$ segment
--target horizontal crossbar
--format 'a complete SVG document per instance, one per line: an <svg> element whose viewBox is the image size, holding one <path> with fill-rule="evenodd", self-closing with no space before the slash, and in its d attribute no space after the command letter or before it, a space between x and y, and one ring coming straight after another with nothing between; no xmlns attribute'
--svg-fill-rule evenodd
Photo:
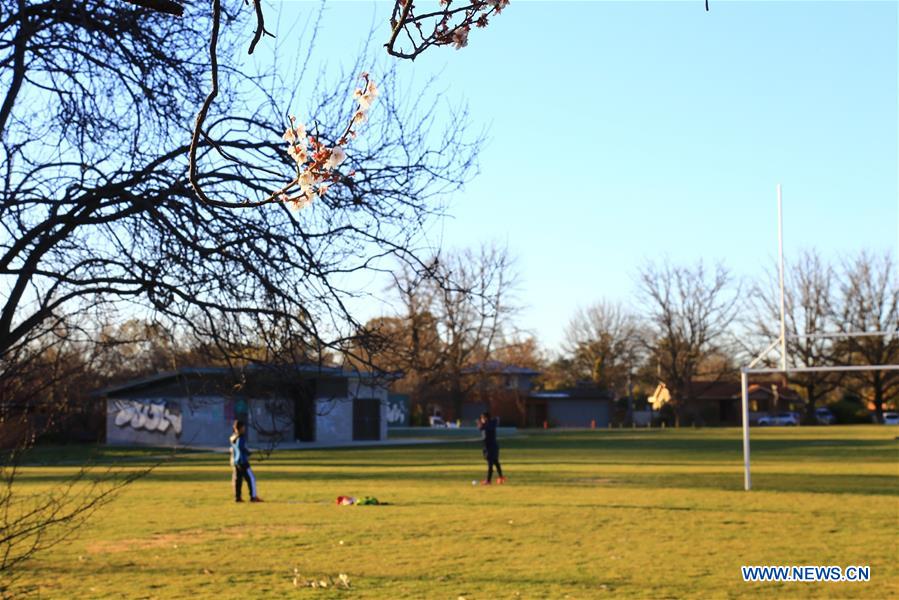
<svg viewBox="0 0 899 600"><path fill-rule="evenodd" d="M787 369L773 368L742 368L741 372L749 374L778 374L828 372L844 372L867 371L879 370L890 371L899 370L899 365L891 365L857 365L835 366L801 367L788 367Z"/></svg>
<svg viewBox="0 0 899 600"><path fill-rule="evenodd" d="M804 339L827 338L843 338L866 337L884 337L899 336L899 332L895 331L883 332L885 331L878 331L874 332L830 332L799 334L788 334L787 339Z"/></svg>

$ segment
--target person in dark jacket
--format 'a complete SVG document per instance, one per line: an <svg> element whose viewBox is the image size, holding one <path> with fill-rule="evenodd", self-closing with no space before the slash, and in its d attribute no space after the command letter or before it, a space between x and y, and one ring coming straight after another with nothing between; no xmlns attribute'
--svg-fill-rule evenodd
<svg viewBox="0 0 899 600"><path fill-rule="evenodd" d="M493 469L496 468L498 478L497 479L497 484L504 484L506 479L503 475L501 466L499 460L499 447L497 441L497 420L491 417L489 412L483 412L479 419L478 426L481 433L483 444L483 455L488 464L487 477L481 484L490 485L492 482Z"/></svg>
<svg viewBox="0 0 899 600"><path fill-rule="evenodd" d="M249 462L250 452L246 444L246 426L241 420L235 420L233 424L233 432L230 437L231 451L231 463L233 470L232 481L236 502L242 502L242 494L243 480L247 482L251 502L262 502L257 493L256 479Z"/></svg>

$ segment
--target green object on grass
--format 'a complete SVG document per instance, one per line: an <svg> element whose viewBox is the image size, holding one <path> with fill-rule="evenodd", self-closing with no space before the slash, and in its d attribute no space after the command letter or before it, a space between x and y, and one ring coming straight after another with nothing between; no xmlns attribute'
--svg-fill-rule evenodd
<svg viewBox="0 0 899 600"><path fill-rule="evenodd" d="M365 496L365 497L357 502L357 505L381 505L377 498L369 496Z"/></svg>

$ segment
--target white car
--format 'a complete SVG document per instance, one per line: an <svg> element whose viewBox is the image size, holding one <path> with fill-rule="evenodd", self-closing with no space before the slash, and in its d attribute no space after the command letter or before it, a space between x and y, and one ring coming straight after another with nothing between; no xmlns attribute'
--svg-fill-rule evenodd
<svg viewBox="0 0 899 600"><path fill-rule="evenodd" d="M825 425L832 425L835 421L835 417L833 413L828 408L824 407L820 407L815 410L815 414L816 420L818 424Z"/></svg>
<svg viewBox="0 0 899 600"><path fill-rule="evenodd" d="M883 425L899 425L899 413L895 412L883 412Z"/></svg>
<svg viewBox="0 0 899 600"><path fill-rule="evenodd" d="M442 416L437 415L429 417L429 421L430 427L437 428L459 428L458 422L454 421L445 421Z"/></svg>
<svg viewBox="0 0 899 600"><path fill-rule="evenodd" d="M797 414L793 412L781 412L773 415L766 415L759 418L757 422L760 426L799 426L799 419Z"/></svg>

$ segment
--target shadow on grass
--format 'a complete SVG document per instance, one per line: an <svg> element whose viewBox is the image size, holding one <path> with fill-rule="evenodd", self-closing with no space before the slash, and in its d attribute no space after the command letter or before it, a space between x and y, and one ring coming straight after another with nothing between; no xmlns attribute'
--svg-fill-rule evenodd
<svg viewBox="0 0 899 600"><path fill-rule="evenodd" d="M742 490L741 453L738 430L657 431L621 430L610 432L581 431L544 433L503 441L501 457L514 476L514 464L524 468L516 483L535 486L583 486L586 479L612 478L616 487ZM753 474L754 487L759 490L808 493L850 493L885 496L899 496L899 466L895 476L862 472L867 465L897 463L899 444L889 433L875 428L802 428L759 433L752 443L753 463L761 469ZM260 480L284 482L356 482L387 483L446 482L449 486L479 477L484 467L477 442L406 446L292 450L277 450L266 460L253 462ZM152 463L155 457L170 453L171 449L107 447L76 445L37 447L27 456L23 482L54 484L68 479L65 467L76 467L88 462L102 469L107 466L140 467ZM230 478L227 453L184 450L148 477L148 481L172 483L227 482ZM836 465L838 472L798 473L775 470L782 466L813 462ZM689 467L706 466L704 473L689 472ZM612 474L603 473L604 466L617 467ZM858 465L859 473L851 473L852 465ZM58 467L54 473L41 467ZM628 472L620 467L640 467Z"/></svg>
<svg viewBox="0 0 899 600"><path fill-rule="evenodd" d="M551 439L511 440L502 445L504 450L517 449L531 451L574 453L595 452L601 457L606 453L620 454L633 457L635 462L642 462L640 455L670 454L677 462L704 461L742 455L741 441L737 438L700 437L694 438L616 439L610 438L589 440L569 439ZM844 459L849 453L864 456L866 462L896 462L899 442L891 439L797 438L786 437L773 439L767 438L751 440L752 455L780 455L794 459L799 455L809 455L821 460Z"/></svg>
<svg viewBox="0 0 899 600"><path fill-rule="evenodd" d="M546 462L568 461L575 455L583 463L616 461L643 462L647 459L659 461L660 456L670 457L672 463L729 459L742 453L738 429L670 430L623 430L542 432L501 440L502 451L531 459L546 455ZM794 459L808 457L818 460L843 459L855 455L864 458L864 462L896 462L899 445L893 431L869 427L849 428L825 428L821 427L753 431L752 448L754 457L783 457ZM277 449L266 462L288 464L318 463L339 466L367 465L378 466L403 466L422 461L462 459L478 449L480 443L473 441L409 446L353 447L326 449ZM26 465L55 465L78 464L90 458L98 465L128 461L152 460L154 456L171 454L172 448L113 447L90 445L38 446L26 458ZM178 449L179 461L212 465L228 460L223 452Z"/></svg>
<svg viewBox="0 0 899 600"><path fill-rule="evenodd" d="M508 468L514 485L525 487L628 488L739 491L743 487L742 474L738 468L704 473L622 473L618 471L607 476L600 471L555 473L551 471L543 473L529 471L517 476L512 468ZM457 469L453 471L385 470L361 467L355 470L343 470L329 473L286 470L263 466L255 469L260 482L292 482L313 485L340 485L357 488L364 484L381 486L391 484L444 483L448 489L467 487L472 478L479 478L483 467L481 463L472 462L469 469ZM899 477L879 474L811 474L762 471L753 475L754 490L796 493L852 494L899 497ZM145 478L147 483L183 484L216 483L227 486L230 482L230 470L226 464L219 470L171 467L156 470ZM23 483L54 485L67 480L67 474L32 471L23 476Z"/></svg>

